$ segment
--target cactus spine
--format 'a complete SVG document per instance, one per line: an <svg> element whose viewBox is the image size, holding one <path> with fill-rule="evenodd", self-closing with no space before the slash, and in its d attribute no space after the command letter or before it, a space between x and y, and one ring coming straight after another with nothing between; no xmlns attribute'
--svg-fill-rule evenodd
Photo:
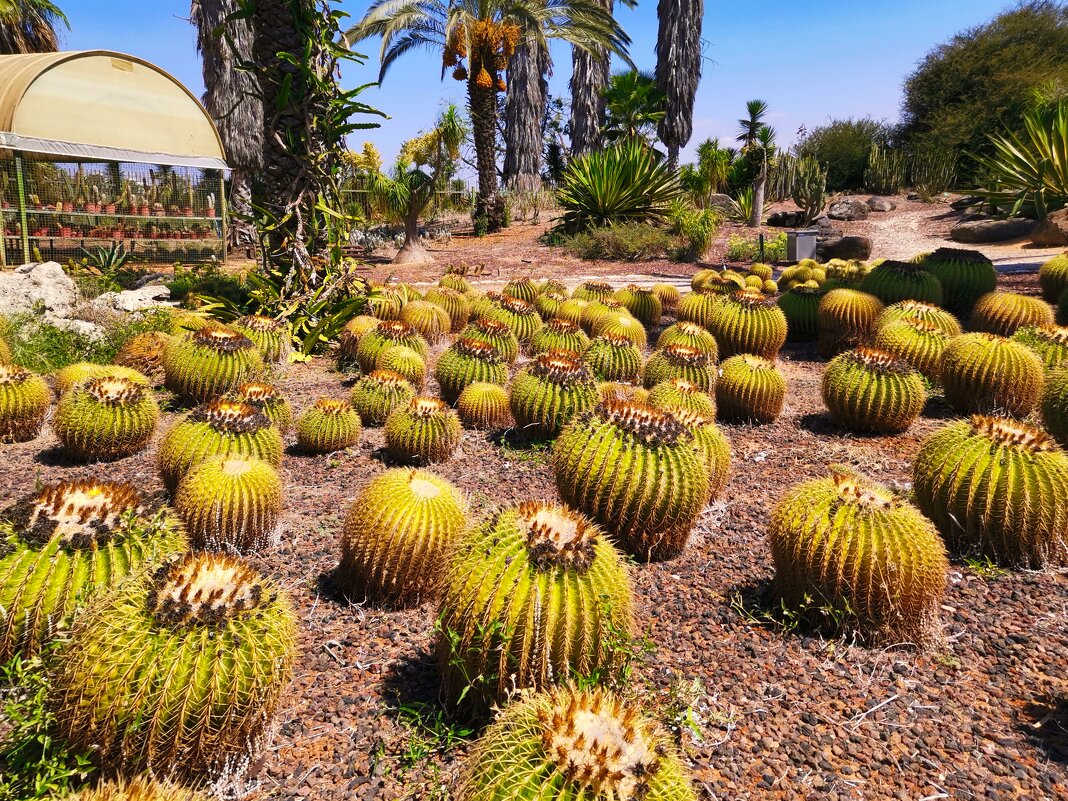
<svg viewBox="0 0 1068 801"><path fill-rule="evenodd" d="M844 351L863 345L868 345L872 343L879 318L884 309L883 303L873 295L851 289L842 288L829 291L820 301L817 318L818 334L818 351L821 358L829 359Z"/></svg>

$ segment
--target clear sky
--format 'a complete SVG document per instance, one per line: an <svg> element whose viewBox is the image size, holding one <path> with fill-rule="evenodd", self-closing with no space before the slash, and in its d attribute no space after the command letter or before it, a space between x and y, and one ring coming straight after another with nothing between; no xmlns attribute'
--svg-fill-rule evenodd
<svg viewBox="0 0 1068 801"><path fill-rule="evenodd" d="M985 21L1015 4L1014 0L859 0L764 0L760 4L738 0L707 0L703 31L706 59L695 110L694 133L684 157L690 155L698 142L711 135L732 139L747 100L760 97L770 104L769 122L778 130L780 144L789 144L802 123L810 129L831 118L866 116L894 121L899 114L902 80L931 48L963 29ZM71 30L63 35L64 49L112 49L143 57L169 71L199 94L203 89L193 30L188 21L189 0L57 0L71 21ZM380 129L356 136L349 146L358 148L364 138L374 142L389 160L397 153L400 144L432 123L439 107L448 102L464 103L463 85L450 78L440 81L440 56L415 51L396 62L380 87L366 92L361 98L392 116ZM618 19L633 41L631 56L639 68L651 70L655 64L656 0L640 0L637 9L619 9ZM346 86L377 80L379 41L367 41L356 48L369 56L364 66L349 65L342 78ZM550 86L551 93L565 96L572 66L568 47L557 45L552 50L555 67ZM335 5L356 18L367 8L367 0L343 0Z"/></svg>

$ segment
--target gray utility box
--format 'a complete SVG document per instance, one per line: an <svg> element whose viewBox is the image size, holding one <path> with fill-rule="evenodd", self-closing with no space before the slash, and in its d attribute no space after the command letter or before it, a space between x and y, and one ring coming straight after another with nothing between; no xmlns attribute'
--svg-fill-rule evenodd
<svg viewBox="0 0 1068 801"><path fill-rule="evenodd" d="M816 254L818 229L801 229L787 231L787 261L796 263L804 259L814 259Z"/></svg>

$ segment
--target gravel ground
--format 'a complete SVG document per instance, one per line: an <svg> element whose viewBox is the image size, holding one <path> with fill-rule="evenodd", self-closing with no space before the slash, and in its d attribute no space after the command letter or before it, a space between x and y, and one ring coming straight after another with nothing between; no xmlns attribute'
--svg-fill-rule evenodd
<svg viewBox="0 0 1068 801"><path fill-rule="evenodd" d="M704 511L685 554L675 561L635 568L637 620L652 649L633 675L634 691L676 732L703 799L1041 799L1068 798L1068 583L1065 572L1001 573L953 562L944 608L945 649L919 655L905 646L873 650L768 620L767 586L773 572L764 537L772 503L794 482L823 475L828 463L848 463L884 482L906 485L920 440L946 422L947 412L936 402L907 434L894 438L850 436L826 417L818 394L822 367L809 346L787 346L781 363L791 388L783 416L773 426L725 426L734 454L731 479L721 502ZM250 797L260 799L443 799L466 745L435 703L437 680L430 655L434 608L389 612L344 603L334 595L329 575L337 560L340 522L356 493L383 469L381 429L366 429L360 445L339 454L312 458L290 451L283 465L287 502L282 543L254 560L290 591L300 616L300 659L282 703L274 745L257 768ZM547 451L467 431L460 455L435 470L463 488L476 518L495 505L533 497L555 498ZM69 467L56 458L50 432L32 443L4 447L0 473L0 504L31 490L34 481L93 474L129 479L147 490L160 488L154 469L155 448L105 467ZM346 396L345 378L322 363L291 367L279 383L299 412L320 395ZM1005 287L1035 293L1033 275L1006 280Z"/></svg>

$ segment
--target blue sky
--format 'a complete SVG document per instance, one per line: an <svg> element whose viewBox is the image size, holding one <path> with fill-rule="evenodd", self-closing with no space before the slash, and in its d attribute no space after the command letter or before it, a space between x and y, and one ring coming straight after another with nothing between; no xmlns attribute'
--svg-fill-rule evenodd
<svg viewBox="0 0 1068 801"><path fill-rule="evenodd" d="M894 121L899 113L902 80L931 48L963 29L985 21L1015 4L1012 0L823 0L808 4L791 0L765 0L759 4L740 0L707 0L703 31L707 57L696 105L693 137L684 157L706 136L732 138L747 99L762 98L770 104L769 122L778 130L780 143L789 144L801 124L811 128L834 117L865 116ZM202 91L200 67L188 14L189 0L58 0L72 24L63 37L65 49L112 49L143 57L168 70L198 94ZM374 142L389 160L396 154L401 143L432 123L438 109L447 102L463 103L463 86L449 77L440 82L440 61L432 53L411 53L393 66L381 87L365 93L362 98L392 116L381 128L356 137L349 145L357 149L364 138ZM618 18L632 39L631 56L640 69L652 69L655 63L656 0L640 0L637 9L619 9ZM343 79L347 86L377 79L379 42L367 41L356 48L369 56L364 66L348 66ZM551 52L556 66L550 85L552 94L566 95L571 63L569 48L557 44ZM356 18L367 8L367 0L343 0L336 5Z"/></svg>

